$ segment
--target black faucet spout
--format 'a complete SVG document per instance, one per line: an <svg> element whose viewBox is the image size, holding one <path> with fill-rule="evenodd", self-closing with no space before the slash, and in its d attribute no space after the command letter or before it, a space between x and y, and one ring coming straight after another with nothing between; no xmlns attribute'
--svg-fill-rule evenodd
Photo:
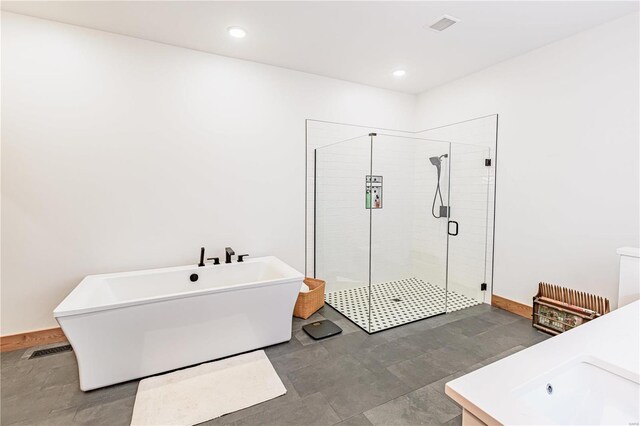
<svg viewBox="0 0 640 426"><path fill-rule="evenodd" d="M226 247L225 250L225 263L227 264L231 263L231 256L234 255L235 255L235 253L233 249L229 247Z"/></svg>
<svg viewBox="0 0 640 426"><path fill-rule="evenodd" d="M205 254L205 249L206 248L202 247L200 253L200 260L198 266L201 267L205 266L204 260Z"/></svg>

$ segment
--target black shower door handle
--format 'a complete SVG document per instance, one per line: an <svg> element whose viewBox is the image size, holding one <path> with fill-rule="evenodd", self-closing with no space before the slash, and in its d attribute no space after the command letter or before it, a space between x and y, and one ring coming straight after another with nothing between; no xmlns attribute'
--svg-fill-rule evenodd
<svg viewBox="0 0 640 426"><path fill-rule="evenodd" d="M459 226L458 222L451 220L449 221L448 222L448 235L453 236L457 236L459 231ZM451 230L451 224L455 224L455 233L452 233Z"/></svg>

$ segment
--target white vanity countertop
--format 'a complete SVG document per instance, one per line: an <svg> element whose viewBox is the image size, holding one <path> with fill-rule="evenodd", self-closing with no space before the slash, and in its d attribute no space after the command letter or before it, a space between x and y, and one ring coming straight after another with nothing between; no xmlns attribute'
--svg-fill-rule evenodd
<svg viewBox="0 0 640 426"><path fill-rule="evenodd" d="M481 420L488 424L542 424L549 423L551 419L525 403L518 396L518 391L525 385L548 374L552 371L584 357L598 360L601 364L611 366L613 370L624 372L628 376L635 377L635 382L640 372L640 300L626 306L576 328L547 340L473 372L447 383L445 393ZM611 389L607 392L616 392L616 389Z"/></svg>

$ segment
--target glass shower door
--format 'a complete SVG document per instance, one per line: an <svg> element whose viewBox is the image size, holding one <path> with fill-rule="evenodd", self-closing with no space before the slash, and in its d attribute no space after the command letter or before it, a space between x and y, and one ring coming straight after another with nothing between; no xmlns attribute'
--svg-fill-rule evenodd
<svg viewBox="0 0 640 426"><path fill-rule="evenodd" d="M445 313L447 308L447 269L449 185L449 175L450 143L446 142L378 134L373 137L371 159L371 180L379 182L379 187L372 186L373 202L371 206L371 235L369 332L374 332L440 314ZM455 226L451 225L451 232L455 232Z"/></svg>
<svg viewBox="0 0 640 426"><path fill-rule="evenodd" d="M491 163L485 163L491 157L489 148L477 145L461 144L453 143L450 178L451 184L450 196L451 206L451 220L460 224L457 235L449 239L449 264L448 285L450 298L448 310L453 311L466 308L483 302L489 288L491 265L491 245L490 237L493 232L492 223L489 219L489 208L492 184Z"/></svg>

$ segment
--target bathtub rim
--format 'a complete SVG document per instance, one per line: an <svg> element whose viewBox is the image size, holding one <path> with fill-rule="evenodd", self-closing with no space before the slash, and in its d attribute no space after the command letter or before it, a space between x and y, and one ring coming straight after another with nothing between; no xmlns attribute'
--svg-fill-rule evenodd
<svg viewBox="0 0 640 426"><path fill-rule="evenodd" d="M71 309L62 309L61 307L70 296L79 289L89 278L110 278L124 276L134 276L152 273L196 270L201 268L228 267L242 264L235 263L226 265L209 265L202 267L191 265L124 272L88 275L73 289L53 311L53 315L57 322L59 318L83 315L152 303L157 303L186 298L203 296L211 294L230 292L234 291L300 282L304 281L304 275L275 256L265 256L245 260L243 263L257 263L261 261L275 261L286 268L290 274L282 278L260 281L254 281L221 287L204 289L196 289L188 292L172 293L150 297L134 299L101 305Z"/></svg>

